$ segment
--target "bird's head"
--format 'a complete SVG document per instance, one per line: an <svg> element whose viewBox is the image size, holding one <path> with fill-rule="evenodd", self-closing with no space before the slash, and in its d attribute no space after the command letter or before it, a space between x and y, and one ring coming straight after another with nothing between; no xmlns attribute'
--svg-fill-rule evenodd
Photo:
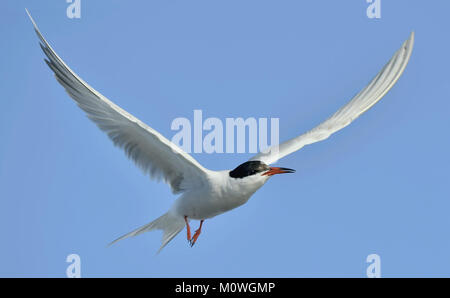
<svg viewBox="0 0 450 298"><path fill-rule="evenodd" d="M230 177L235 178L243 178L255 175L265 176L269 177L277 174L290 173L294 173L295 170L287 168L275 167L271 167L260 161L247 161L236 168L229 173Z"/></svg>

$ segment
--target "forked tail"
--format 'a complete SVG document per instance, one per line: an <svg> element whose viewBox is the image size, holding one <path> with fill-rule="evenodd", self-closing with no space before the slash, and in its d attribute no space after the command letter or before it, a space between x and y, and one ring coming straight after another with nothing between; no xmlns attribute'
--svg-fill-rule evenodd
<svg viewBox="0 0 450 298"><path fill-rule="evenodd" d="M110 243L109 246L117 242L126 238L136 236L145 232L156 230L163 230L163 235L161 247L159 248L158 253L183 229L185 225L185 221L181 218L167 212L155 220L131 232L124 235Z"/></svg>

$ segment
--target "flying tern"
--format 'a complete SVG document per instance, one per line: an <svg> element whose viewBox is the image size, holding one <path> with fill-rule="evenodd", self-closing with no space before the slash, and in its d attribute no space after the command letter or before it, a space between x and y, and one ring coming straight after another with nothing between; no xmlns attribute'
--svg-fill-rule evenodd
<svg viewBox="0 0 450 298"><path fill-rule="evenodd" d="M134 161L141 170L152 178L165 181L171 188L172 192L180 195L166 213L153 221L117 239L111 243L152 230L163 230L162 244L159 251L181 231L186 227L188 241L192 247L199 237L204 220L209 219L242 205L274 175L296 172L288 168L269 166L280 159L300 149L304 146L326 139L335 132L345 127L380 100L395 84L403 72L410 58L414 42L414 31L371 82L346 104L329 118L311 130L256 155L233 170L213 171L205 168L192 157L149 126L115 104L90 86L68 67L52 48L40 32L35 22L27 10L39 38L41 47L47 58L45 61L53 72L57 80L76 103L98 127L106 133L115 145L123 149L128 157ZM192 234L188 220L200 220L200 227Z"/></svg>

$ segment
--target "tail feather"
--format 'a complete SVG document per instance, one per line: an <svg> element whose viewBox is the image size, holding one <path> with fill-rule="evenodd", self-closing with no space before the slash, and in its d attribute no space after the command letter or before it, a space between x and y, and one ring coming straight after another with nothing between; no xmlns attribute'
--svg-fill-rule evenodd
<svg viewBox="0 0 450 298"><path fill-rule="evenodd" d="M159 248L158 253L183 229L185 225L185 221L181 218L171 214L168 212L161 216L155 220L135 230L120 237L109 244L111 245L117 242L126 238L133 237L146 232L154 230L163 230L163 235L161 247Z"/></svg>

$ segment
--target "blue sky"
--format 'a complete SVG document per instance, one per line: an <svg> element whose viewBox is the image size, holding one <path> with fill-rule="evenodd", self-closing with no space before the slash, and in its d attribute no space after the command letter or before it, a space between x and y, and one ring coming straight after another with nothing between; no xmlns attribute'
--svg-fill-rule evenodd
<svg viewBox="0 0 450 298"><path fill-rule="evenodd" d="M367 1L172 1L82 1L81 19L69 19L66 15L67 1L4 1L0 11L1 52L0 167L0 276L65 276L67 254L80 254L82 277L134 276L157 277L364 277L367 269L366 256L375 253L381 257L382 277L450 276L450 217L449 165L450 89L448 78L450 43L448 37L450 3L442 1L382 1L382 18L377 20L366 18ZM161 233L153 232L106 247L111 240L163 214L175 199L166 185L152 181L141 173L75 105L56 81L43 61L43 55L24 8L29 9L46 38L64 60L93 87L170 139L175 133L170 127L172 120L178 117L193 119L193 110L202 109L204 117L280 118L280 141L285 140L312 128L342 106L375 75L412 31L416 30L416 44L410 63L398 83L381 102L351 125L325 141L309 146L281 160L279 165L297 169L297 174L274 177L243 206L205 222L202 234L194 248L189 247L183 231L157 256ZM203 166L216 170L233 168L248 159L252 154L204 154L192 154Z"/></svg>

